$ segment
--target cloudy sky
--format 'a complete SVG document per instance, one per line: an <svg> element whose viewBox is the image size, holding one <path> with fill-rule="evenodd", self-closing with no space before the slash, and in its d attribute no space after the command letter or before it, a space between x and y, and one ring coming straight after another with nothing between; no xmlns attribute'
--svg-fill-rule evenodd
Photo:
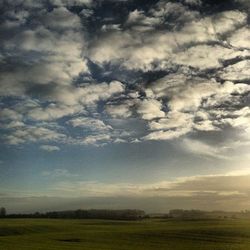
<svg viewBox="0 0 250 250"><path fill-rule="evenodd" d="M173 208L185 208L238 210L250 208L250 7L249 0L164 0L97 0L0 0L0 205L6 207L9 212L27 212L39 210L89 208L138 208L153 212L165 212Z"/></svg>

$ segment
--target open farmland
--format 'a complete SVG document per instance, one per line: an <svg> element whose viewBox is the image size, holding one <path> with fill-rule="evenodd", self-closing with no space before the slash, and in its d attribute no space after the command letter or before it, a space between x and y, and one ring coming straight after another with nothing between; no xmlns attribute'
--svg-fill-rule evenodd
<svg viewBox="0 0 250 250"><path fill-rule="evenodd" d="M0 222L0 250L7 250L79 250L139 250L199 250L245 250L250 249L250 220L231 219L225 220L173 220L151 219L140 221L122 221L100 220L71 220L49 219L2 219Z"/></svg>

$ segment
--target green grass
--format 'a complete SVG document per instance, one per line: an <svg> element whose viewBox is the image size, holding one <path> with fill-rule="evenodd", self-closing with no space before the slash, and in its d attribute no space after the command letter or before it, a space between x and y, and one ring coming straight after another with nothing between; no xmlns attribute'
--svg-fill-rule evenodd
<svg viewBox="0 0 250 250"><path fill-rule="evenodd" d="M2 219L0 222L0 250L85 250L246 250L250 249L250 220L205 220L193 221L161 220L157 219L134 222L93 220L70 220L48 219Z"/></svg>

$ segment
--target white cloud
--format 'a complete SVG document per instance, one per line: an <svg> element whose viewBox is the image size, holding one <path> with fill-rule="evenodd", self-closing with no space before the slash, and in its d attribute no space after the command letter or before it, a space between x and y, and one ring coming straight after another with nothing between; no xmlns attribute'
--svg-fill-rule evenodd
<svg viewBox="0 0 250 250"><path fill-rule="evenodd" d="M174 55L173 60L176 63L181 65L185 65L197 68L203 70L211 68L218 68L222 66L222 62L226 60L233 59L238 57L249 56L250 54L249 52L245 51L235 51L231 49L216 45L212 46L208 45L199 45L190 48L182 52L178 53Z"/></svg>
<svg viewBox="0 0 250 250"><path fill-rule="evenodd" d="M106 83L85 85L81 87L75 88L61 88L57 91L48 97L52 101L57 101L57 103L52 103L45 107L36 107L32 109L28 112L28 116L36 120L55 120L63 117L67 115L71 115L85 113L85 108L91 106L96 105L98 101L110 99L113 95L121 93L124 91L124 87L122 83L115 81L108 83Z"/></svg>
<svg viewBox="0 0 250 250"><path fill-rule="evenodd" d="M67 8L63 7L57 7L59 8L55 8L52 12L48 12L44 11L42 12L41 21L44 25L45 26L50 29L57 29L55 30L61 29L65 30L66 29L81 29L82 27L80 18L76 15L75 15L71 12L69 12Z"/></svg>
<svg viewBox="0 0 250 250"><path fill-rule="evenodd" d="M171 140L177 138L190 132L190 128L186 127L188 128L184 127L186 128L179 128L172 130L160 130L152 132L151 132L142 139L146 140Z"/></svg>
<svg viewBox="0 0 250 250"><path fill-rule="evenodd" d="M220 120L220 122L225 124L229 124L234 127L249 129L250 127L250 117L249 115L247 116L240 116L233 118L225 118Z"/></svg>
<svg viewBox="0 0 250 250"><path fill-rule="evenodd" d="M12 57L22 58L22 64L16 66L10 71L3 69L0 79L1 83L0 95L23 95L33 87L42 84L42 85L54 83L56 85L70 85L73 79L81 73L88 71L85 59L83 57L83 51L86 45L83 34L80 18L69 11L65 7L57 8L50 12L43 10L37 12L37 19L32 28L27 27L24 29L11 30L15 35L6 37L1 43L4 50L12 52L8 54Z"/></svg>
<svg viewBox="0 0 250 250"><path fill-rule="evenodd" d="M212 23L214 29L217 35L222 35L228 32L231 32L245 24L246 24L247 20L247 15L246 13L234 10L230 11L228 11L222 12L213 16Z"/></svg>
<svg viewBox="0 0 250 250"><path fill-rule="evenodd" d="M14 110L9 108L2 108L4 109L0 109L0 119L4 121L8 120L17 121L23 120L21 119L23 118L22 114L20 114Z"/></svg>
<svg viewBox="0 0 250 250"><path fill-rule="evenodd" d="M177 138L191 132L219 131L224 134L223 128L227 126L239 130L250 131L248 125L248 115L236 114L235 111L248 105L245 100L250 87L243 80L249 80L249 62L247 13L238 10L224 11L209 14L205 12L201 14L198 8L204 2L197 0L187 0L180 2L159 1L147 10L135 9L128 14L126 22L120 23L116 19L100 20L100 24L95 27L97 33L89 34L89 27L95 19L90 17L96 13L91 7L100 8L90 0L53 0L49 2L55 7L49 11L43 2L34 3L29 0L20 0L15 3L7 0L11 6L19 5L21 10L4 12L5 21L0 28L5 35L0 44L4 52L0 56L2 65L0 95L13 98L16 103L7 108L1 104L1 128L7 131L4 137L8 143L15 144L47 140L63 141L67 143L90 144L125 141L131 142L140 137L147 140L167 140ZM112 129L107 123L109 117L124 120L131 117L138 120L144 126L139 135L137 129L130 128L131 138L127 139L129 133L122 127ZM78 134L70 135L70 128L79 131L76 127L84 128L85 138ZM70 7L80 5L84 8L80 13L75 13ZM101 73L91 75L93 62ZM63 134L59 127L48 127L53 123L58 123L65 130ZM159 72L168 72L165 77L156 80ZM102 79L117 79L101 83ZM36 11L36 20L32 20L34 11ZM67 127L67 122L73 126ZM64 134L69 133L67 139ZM233 84L240 81L244 83ZM53 131L40 131L45 129Z"/></svg>
<svg viewBox="0 0 250 250"><path fill-rule="evenodd" d="M138 114L140 114L142 117L142 119L149 120L156 118L163 117L165 116L165 114L162 110L162 104L160 101L153 99L145 99L140 102L139 102L137 110Z"/></svg>
<svg viewBox="0 0 250 250"><path fill-rule="evenodd" d="M185 3L193 5L197 6L196 5L198 6L202 4L201 0L185 0Z"/></svg>
<svg viewBox="0 0 250 250"><path fill-rule="evenodd" d="M250 60L244 60L229 66L223 69L222 73L220 75L221 78L226 80L233 81L242 81L247 80L249 79L250 71Z"/></svg>
<svg viewBox="0 0 250 250"><path fill-rule="evenodd" d="M160 23L161 20L159 18L155 17L147 17L145 16L143 11L133 10L135 11L130 12L130 13L127 20L126 25L131 25L133 29L135 29L143 31L152 29L152 27Z"/></svg>
<svg viewBox="0 0 250 250"><path fill-rule="evenodd" d="M77 117L79 118L74 118L68 121L73 127L80 127L95 131L105 131L112 130L112 128L110 125L106 125L103 121L98 119L87 117Z"/></svg>
<svg viewBox="0 0 250 250"><path fill-rule="evenodd" d="M10 134L4 136L5 141L9 144L14 145L30 142L45 141L58 141L66 139L66 136L63 134L54 130L49 129L44 127L28 126L24 126L26 127L19 128L15 130Z"/></svg>
<svg viewBox="0 0 250 250"><path fill-rule="evenodd" d="M53 5L60 6L70 6L68 7L77 6L82 6L86 5L87 7L91 7L91 6L93 2L92 0L49 0Z"/></svg>
<svg viewBox="0 0 250 250"><path fill-rule="evenodd" d="M216 131L221 130L218 127L214 126L213 121L209 120L200 120L202 121L198 121L194 124L194 128L201 131Z"/></svg>
<svg viewBox="0 0 250 250"><path fill-rule="evenodd" d="M160 24L164 23L166 24L174 22L175 26L181 23L188 22L200 17L200 15L198 11L191 10L180 3L176 2L171 2L162 0L158 2L154 8L150 9L149 13L155 17L160 19L161 20Z"/></svg>
<svg viewBox="0 0 250 250"><path fill-rule="evenodd" d="M110 135L108 134L100 134L96 135L90 135L86 137L82 140L82 144L89 145L89 144L92 145L99 145L104 144L111 141L112 140Z"/></svg>
<svg viewBox="0 0 250 250"><path fill-rule="evenodd" d="M88 105L89 104L93 104L98 101L102 100L106 100L110 98L113 95L118 94L123 92L125 88L123 84L121 82L117 81L113 81L108 84L107 83L97 84L86 85L81 88L77 89L79 96L80 103Z"/></svg>
<svg viewBox="0 0 250 250"><path fill-rule="evenodd" d="M149 125L150 129L155 130L159 130L164 129L164 130L168 129L183 128L187 128L192 126L193 119L193 115L188 113L176 112L170 112L168 113L167 113L166 117L158 120L159 121L153 121L149 123Z"/></svg>
<svg viewBox="0 0 250 250"><path fill-rule="evenodd" d="M236 48L246 49L250 49L250 30L249 26L247 26L240 29L239 29L233 33L231 37L228 38L228 42L233 46L238 47Z"/></svg>
<svg viewBox="0 0 250 250"><path fill-rule="evenodd" d="M49 145L42 145L39 147L43 150L50 152L58 151L61 149L57 146Z"/></svg>
<svg viewBox="0 0 250 250"><path fill-rule="evenodd" d="M33 119L40 121L47 121L54 120L58 119L67 115L72 115L76 113L84 111L84 110L80 105L68 106L64 105L50 104L49 106L45 108L39 107L33 109L28 112L28 116Z"/></svg>
<svg viewBox="0 0 250 250"><path fill-rule="evenodd" d="M132 111L131 108L135 105L136 101L132 100L133 101L129 100L131 101L127 101L120 104L107 104L105 108L106 111L111 117L116 118L127 118L131 116L132 115Z"/></svg>
<svg viewBox="0 0 250 250"><path fill-rule="evenodd" d="M246 23L247 14L237 11L227 11L217 14L202 18L198 18L197 13L189 12L184 19L186 21L184 26L180 30L171 32L169 31L163 33L155 30L153 36L149 33L140 30L140 32L131 30L119 31L114 31L104 35L97 41L91 45L90 52L90 56L93 61L101 64L109 62L114 63L121 64L128 69L139 69L145 71L154 69L154 63L159 63L159 61L169 61L170 64L174 62L182 65L182 60L178 60L178 51L195 44L213 42L219 42L220 36L233 31ZM173 13L172 9L176 10L185 9L181 4L169 3L161 2L160 6L165 5L166 9L160 9L152 12L155 17L153 18L146 17L143 13L137 10L130 13L128 21L136 24L136 27L146 25L151 27L158 22L163 22L162 16ZM194 65L199 66L198 62L199 57L203 60L200 66L204 68L208 68L215 65L217 68L219 64L219 55L223 56L226 53L232 55L234 51L227 50L222 48L218 56L215 52L216 58L211 57L210 54L198 48L191 48L189 54L198 53L192 56L194 59ZM184 57L183 61L192 65L192 60L188 61L187 51L179 55ZM180 12L187 13L185 10ZM206 66L206 63L211 64Z"/></svg>
<svg viewBox="0 0 250 250"><path fill-rule="evenodd" d="M213 116L214 107L222 105L227 102L231 102L232 107L239 105L241 96L249 92L249 85L245 84L234 84L231 82L226 82L222 84L213 80L208 80L200 78L191 78L178 74L172 74L156 81L146 89L146 93L150 93L150 96L160 99L167 97L168 99L167 105L169 110L162 118L149 123L149 128L156 131L151 132L143 139L156 140L166 140L173 139L195 130L206 131L220 131L220 125L227 122L235 125L238 124L245 124L248 122L248 118L243 118L234 114L238 117L238 121L234 118L229 118L229 120L222 119L218 117ZM155 114L151 119L157 117ZM157 112L153 112L152 113L157 114Z"/></svg>

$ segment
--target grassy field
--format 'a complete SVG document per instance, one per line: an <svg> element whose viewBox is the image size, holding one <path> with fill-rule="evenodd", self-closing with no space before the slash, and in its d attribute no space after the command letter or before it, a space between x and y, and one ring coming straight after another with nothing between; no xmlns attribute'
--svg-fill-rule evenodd
<svg viewBox="0 0 250 250"><path fill-rule="evenodd" d="M215 220L185 221L152 219L136 222L114 221L90 220L70 220L48 219L2 219L0 222L0 250L70 250L154 250L246 250L250 249L250 220Z"/></svg>

